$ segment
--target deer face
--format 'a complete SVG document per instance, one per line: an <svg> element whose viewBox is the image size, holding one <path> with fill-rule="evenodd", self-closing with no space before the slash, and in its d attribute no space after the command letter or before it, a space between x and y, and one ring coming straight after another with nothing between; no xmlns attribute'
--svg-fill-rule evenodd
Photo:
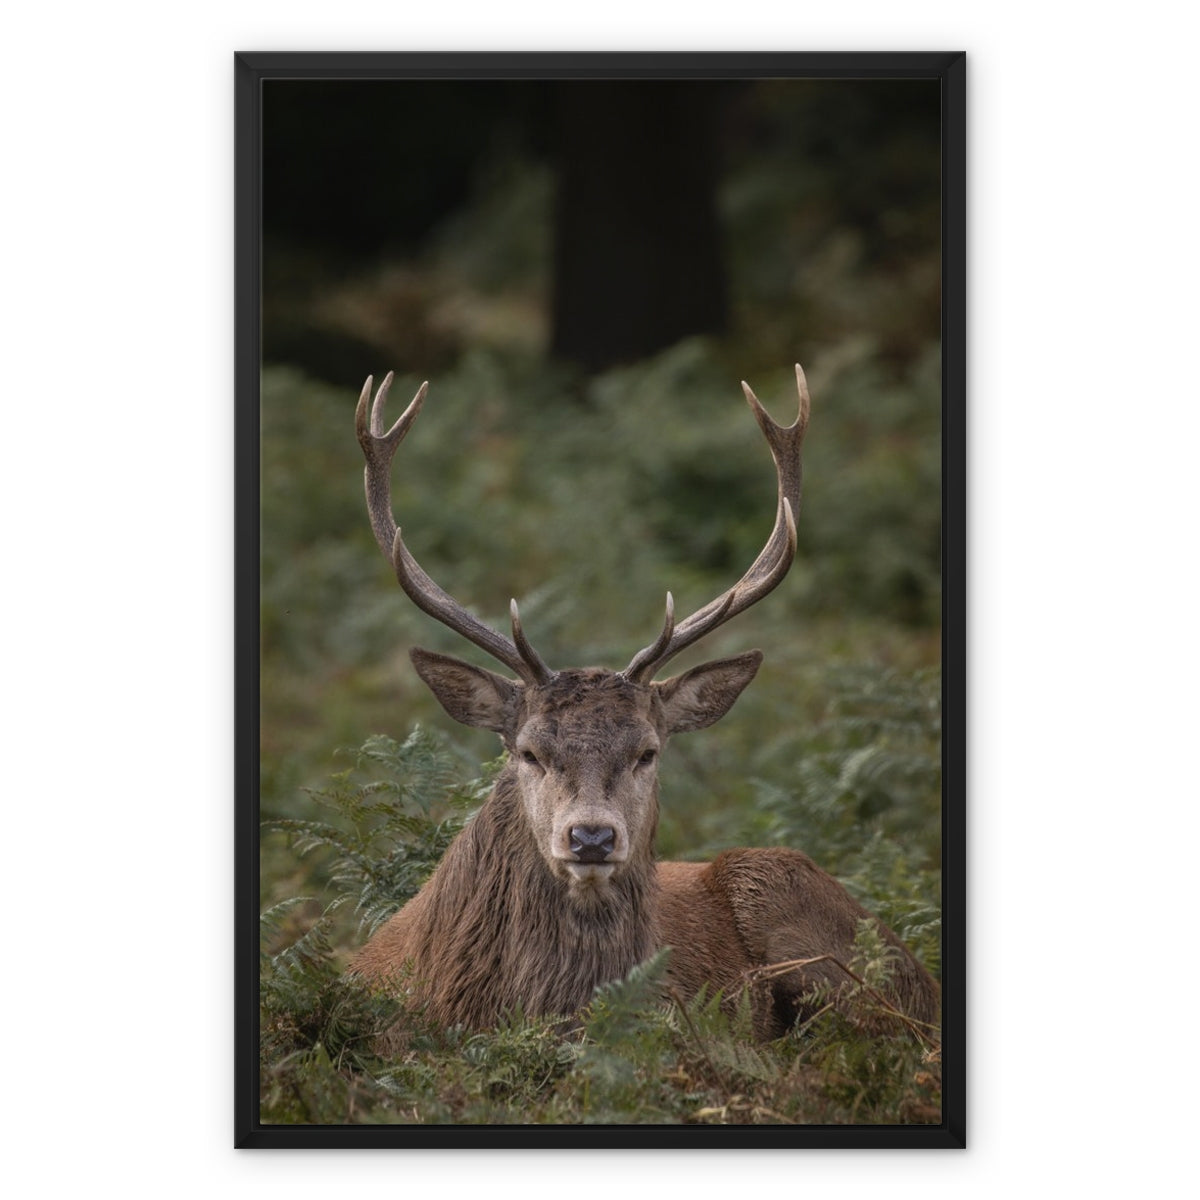
<svg viewBox="0 0 1200 1200"><path fill-rule="evenodd" d="M523 700L524 717L511 741L520 795L539 850L552 871L574 888L602 890L633 859L649 859L657 821L657 757L665 739L651 692L609 671L564 671L547 684L526 690Z"/></svg>
<svg viewBox="0 0 1200 1200"><path fill-rule="evenodd" d="M597 668L561 671L542 684L524 685L446 656L414 649L411 654L418 672L450 715L464 724L495 730L503 738L529 830L548 869L581 903L600 899L631 865L642 867L652 859L658 815L658 758L671 734L706 727L725 715L762 662L758 651L704 665L663 683L637 684L621 674Z"/></svg>

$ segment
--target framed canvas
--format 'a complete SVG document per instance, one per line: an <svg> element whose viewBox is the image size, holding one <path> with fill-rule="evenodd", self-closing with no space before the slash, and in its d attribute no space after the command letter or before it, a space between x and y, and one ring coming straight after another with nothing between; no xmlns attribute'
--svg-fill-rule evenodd
<svg viewBox="0 0 1200 1200"><path fill-rule="evenodd" d="M958 1147L965 1145L965 59L961 53L683 54L243 54L236 55L237 770L235 1140L238 1147L478 1147L562 1147L661 1148Z"/></svg>

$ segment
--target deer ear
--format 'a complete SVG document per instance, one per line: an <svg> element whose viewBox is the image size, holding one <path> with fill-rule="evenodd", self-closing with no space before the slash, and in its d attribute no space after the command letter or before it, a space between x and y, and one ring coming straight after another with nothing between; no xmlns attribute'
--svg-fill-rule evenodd
<svg viewBox="0 0 1200 1200"><path fill-rule="evenodd" d="M713 724L726 714L757 672L764 655L756 650L736 656L700 665L680 675L652 685L660 697L666 718L668 735L679 732L703 729Z"/></svg>
<svg viewBox="0 0 1200 1200"><path fill-rule="evenodd" d="M487 729L505 735L511 726L522 687L519 683L451 657L418 648L411 648L410 657L419 675L451 717L468 726Z"/></svg>

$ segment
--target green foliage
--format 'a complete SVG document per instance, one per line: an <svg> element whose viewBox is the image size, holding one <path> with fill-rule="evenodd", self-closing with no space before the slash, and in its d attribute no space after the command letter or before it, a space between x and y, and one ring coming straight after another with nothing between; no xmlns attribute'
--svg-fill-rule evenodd
<svg viewBox="0 0 1200 1200"><path fill-rule="evenodd" d="M759 757L754 804L742 830L742 839L751 844L781 844L807 850L824 868L839 877L855 897L896 931L932 972L940 970L940 912L941 710L939 673L928 669L910 673L861 666L834 671L826 678L831 696L822 719L791 737L777 741Z"/></svg>
<svg viewBox="0 0 1200 1200"><path fill-rule="evenodd" d="M370 738L355 754L355 766L334 776L331 788L310 790L310 798L331 814L331 820L276 819L263 822L264 834L282 833L299 856L317 853L323 858L317 875L339 891L326 916L349 900L360 918L358 934L368 936L409 898L414 895L466 821L470 812L487 794L502 759L485 765L482 777L459 783L460 766L447 749L444 739L418 726L402 744L382 735Z"/></svg>
<svg viewBox="0 0 1200 1200"><path fill-rule="evenodd" d="M300 937L273 956L264 950L260 956L260 1065L262 1121L269 1123L337 1124L354 1119L355 1105L383 1095L363 1065L372 1062L370 1040L397 1018L398 1003L386 996L373 995L342 982L329 941L329 910ZM277 909L262 915L263 934L270 932Z"/></svg>
<svg viewBox="0 0 1200 1200"><path fill-rule="evenodd" d="M442 739L417 726L402 744L384 736L372 737L354 754L354 766L334 776L330 788L312 791L312 799L330 814L329 820L273 820L263 823L264 834L282 834L295 855L320 859L311 872L333 895L312 924L298 933L294 921L303 918L306 901L297 897L270 906L260 917L260 1026L264 1121L346 1121L354 1106L379 1092L369 1078L355 1080L376 1036L400 1016L398 1002L344 982L333 941L366 937L415 893L489 788L495 764L485 768L485 777L466 781ZM349 910L359 917L351 931L340 917Z"/></svg>

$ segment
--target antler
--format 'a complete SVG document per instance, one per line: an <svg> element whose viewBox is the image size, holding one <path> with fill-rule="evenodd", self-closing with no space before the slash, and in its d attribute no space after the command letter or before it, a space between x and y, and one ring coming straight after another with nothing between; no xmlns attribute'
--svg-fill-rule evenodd
<svg viewBox="0 0 1200 1200"><path fill-rule="evenodd" d="M768 442L776 468L778 480L778 503L774 528L764 548L739 582L677 625L674 619L674 603L671 594L667 593L665 621L659 637L636 655L622 674L635 683L645 683L674 656L772 591L781 581L791 565L796 549L795 515L799 507L802 475L801 449L810 414L810 399L804 374L798 363L795 368L799 398L799 415L792 425L784 427L772 420L746 382L741 383L745 396Z"/></svg>
<svg viewBox="0 0 1200 1200"><path fill-rule="evenodd" d="M374 377L367 377L356 408L356 434L366 459L365 482L367 505L373 531L384 557L391 563L402 589L420 609L455 631L512 670L527 684L543 684L553 677L553 673L529 643L521 627L516 601L510 601L513 641L478 620L430 578L409 552L393 516L390 482L391 461L420 412L428 391L428 381L422 384L408 407L385 434L383 422L386 401L394 376L390 371L381 383L367 417Z"/></svg>

